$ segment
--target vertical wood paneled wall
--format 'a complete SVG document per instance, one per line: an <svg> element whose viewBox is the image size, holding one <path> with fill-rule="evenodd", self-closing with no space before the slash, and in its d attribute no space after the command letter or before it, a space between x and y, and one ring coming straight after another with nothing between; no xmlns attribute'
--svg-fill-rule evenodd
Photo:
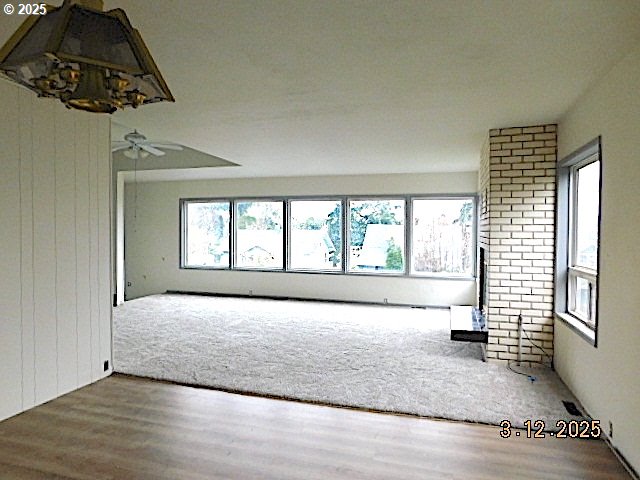
<svg viewBox="0 0 640 480"><path fill-rule="evenodd" d="M38 98L30 92L2 81L0 87L0 236L0 420L95 381L109 374L103 370L103 362L111 359L110 202L110 122L108 117L67 110L57 101Z"/></svg>

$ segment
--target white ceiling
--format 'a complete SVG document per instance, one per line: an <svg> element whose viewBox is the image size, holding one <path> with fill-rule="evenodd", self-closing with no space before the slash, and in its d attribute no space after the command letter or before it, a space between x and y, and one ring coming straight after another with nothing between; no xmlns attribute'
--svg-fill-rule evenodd
<svg viewBox="0 0 640 480"><path fill-rule="evenodd" d="M106 0L105 8L123 8L146 42L177 101L114 113L114 122L142 131L148 138L175 142L242 165L221 170L213 176L231 177L460 171L477 170L482 142L489 128L556 122L578 97L640 40L640 0L444 0L438 1L244 0ZM4 42L22 19L1 15L0 42Z"/></svg>

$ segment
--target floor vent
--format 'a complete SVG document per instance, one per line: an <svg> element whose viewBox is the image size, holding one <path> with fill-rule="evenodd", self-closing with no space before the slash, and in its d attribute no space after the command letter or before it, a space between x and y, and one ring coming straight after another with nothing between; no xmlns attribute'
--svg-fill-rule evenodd
<svg viewBox="0 0 640 480"><path fill-rule="evenodd" d="M563 403L568 413L575 416L583 416L581 412L577 407L574 402L568 401L563 401Z"/></svg>

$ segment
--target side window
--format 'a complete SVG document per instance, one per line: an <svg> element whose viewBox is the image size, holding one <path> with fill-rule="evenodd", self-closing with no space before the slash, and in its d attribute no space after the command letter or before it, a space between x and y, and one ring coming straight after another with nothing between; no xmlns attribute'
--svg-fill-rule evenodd
<svg viewBox="0 0 640 480"><path fill-rule="evenodd" d="M599 185L600 181L600 161L594 156L570 168L570 201L569 205L570 213L568 285L568 311L594 329L597 310L598 246L599 231L598 226L600 199Z"/></svg>
<svg viewBox="0 0 640 480"><path fill-rule="evenodd" d="M595 345L598 320L598 273L601 177L602 165L600 139L598 138L561 160L558 167L557 180L558 195L557 208L555 293L555 307L556 315L567 323Z"/></svg>

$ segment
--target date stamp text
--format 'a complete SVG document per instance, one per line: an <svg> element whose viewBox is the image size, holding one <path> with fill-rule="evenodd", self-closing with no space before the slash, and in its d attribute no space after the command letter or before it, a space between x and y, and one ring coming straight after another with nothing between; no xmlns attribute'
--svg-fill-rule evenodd
<svg viewBox="0 0 640 480"><path fill-rule="evenodd" d="M524 421L523 426L518 426L514 425L508 420L501 421L499 434L501 438L519 437L539 439L547 437L562 438L600 438L602 432L599 420L584 420L580 421L576 420L558 420L555 425L558 431L546 431L547 424L542 420L532 420L528 419Z"/></svg>

